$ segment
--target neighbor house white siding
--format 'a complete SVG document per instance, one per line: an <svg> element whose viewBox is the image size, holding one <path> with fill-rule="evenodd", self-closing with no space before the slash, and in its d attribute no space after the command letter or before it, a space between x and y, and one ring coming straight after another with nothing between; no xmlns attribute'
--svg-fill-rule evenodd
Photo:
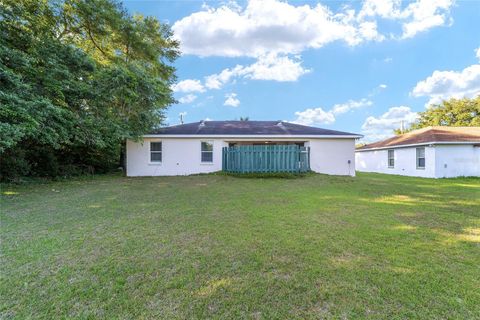
<svg viewBox="0 0 480 320"><path fill-rule="evenodd" d="M355 138L324 138L318 139L292 138L286 139L281 137L271 138L253 139L188 138L144 138L143 142L127 141L127 176L161 176L184 175L222 171L222 147L227 146L229 141L273 141L277 140L305 142L305 146L310 147L310 162L311 170L315 172L336 175L355 175ZM213 141L213 163L201 163L201 141ZM150 163L150 145L151 141L162 141L162 163Z"/></svg>
<svg viewBox="0 0 480 320"><path fill-rule="evenodd" d="M394 151L395 164L393 168L388 168L388 151L387 149L356 152L356 167L358 171L365 172L372 172L434 178L466 176L480 176L480 148L472 145L444 145L438 144L436 145L425 146L425 169L419 169L416 165L416 147L403 147L392 148Z"/></svg>
<svg viewBox="0 0 480 320"><path fill-rule="evenodd" d="M463 176L480 176L480 148L471 144L469 145L437 145L435 150L436 158L436 178L443 178Z"/></svg>
<svg viewBox="0 0 480 320"><path fill-rule="evenodd" d="M392 148L394 151L394 168L388 168L388 149L366 151L356 151L356 167L358 171L365 172L371 172L411 176L426 177L435 177L435 168L436 164L435 159L435 147L423 146L421 147L425 147L425 168L423 169L417 168L416 157L416 147L396 148Z"/></svg>

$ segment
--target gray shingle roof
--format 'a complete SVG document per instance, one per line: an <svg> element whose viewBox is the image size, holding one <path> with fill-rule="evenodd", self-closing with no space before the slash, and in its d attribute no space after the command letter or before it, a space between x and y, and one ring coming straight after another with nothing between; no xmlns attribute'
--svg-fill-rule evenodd
<svg viewBox="0 0 480 320"><path fill-rule="evenodd" d="M275 136L288 135L309 135L356 136L361 136L357 134L302 125L281 121L203 121L160 128L149 134L168 135L255 135L271 135Z"/></svg>

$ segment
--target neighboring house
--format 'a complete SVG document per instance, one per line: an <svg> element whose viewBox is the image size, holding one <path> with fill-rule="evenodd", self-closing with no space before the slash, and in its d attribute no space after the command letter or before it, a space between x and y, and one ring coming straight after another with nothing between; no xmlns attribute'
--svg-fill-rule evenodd
<svg viewBox="0 0 480 320"><path fill-rule="evenodd" d="M230 148L245 146L274 145L282 146L287 145L296 145L309 151L309 165L311 170L315 172L336 175L355 175L355 140L362 137L361 135L300 125L281 121L201 121L162 128L143 136L142 142L127 141L127 176L152 176L185 175L221 171L224 159L223 153Z"/></svg>
<svg viewBox="0 0 480 320"><path fill-rule="evenodd" d="M448 127L438 126L436 127L428 127L413 131L378 142L373 143L357 148L356 153L356 165L358 171L382 173L434 178L466 176L480 176L480 127Z"/></svg>

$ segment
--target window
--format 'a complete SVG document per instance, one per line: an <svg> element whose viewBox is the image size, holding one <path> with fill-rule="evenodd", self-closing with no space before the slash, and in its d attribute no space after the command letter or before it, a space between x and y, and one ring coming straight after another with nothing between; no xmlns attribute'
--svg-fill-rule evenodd
<svg viewBox="0 0 480 320"><path fill-rule="evenodd" d="M201 162L213 162L213 142L209 141L202 141L201 144Z"/></svg>
<svg viewBox="0 0 480 320"><path fill-rule="evenodd" d="M416 148L416 165L417 169L424 169L425 167L425 148Z"/></svg>
<svg viewBox="0 0 480 320"><path fill-rule="evenodd" d="M388 167L390 168L394 168L394 150L388 150Z"/></svg>
<svg viewBox="0 0 480 320"><path fill-rule="evenodd" d="M150 142L150 161L153 162L162 162L162 142Z"/></svg>

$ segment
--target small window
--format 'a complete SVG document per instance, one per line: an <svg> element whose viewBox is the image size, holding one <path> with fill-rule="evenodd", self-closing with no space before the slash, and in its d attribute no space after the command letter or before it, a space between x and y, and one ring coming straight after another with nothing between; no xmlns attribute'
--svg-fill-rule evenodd
<svg viewBox="0 0 480 320"><path fill-rule="evenodd" d="M394 150L388 150L388 167L390 168L394 168Z"/></svg>
<svg viewBox="0 0 480 320"><path fill-rule="evenodd" d="M213 162L213 142L209 141L202 141L201 144L201 162Z"/></svg>
<svg viewBox="0 0 480 320"><path fill-rule="evenodd" d="M425 167L425 148L416 148L416 165L417 169L424 169Z"/></svg>
<svg viewBox="0 0 480 320"><path fill-rule="evenodd" d="M150 142L150 161L153 162L162 162L162 142Z"/></svg>

